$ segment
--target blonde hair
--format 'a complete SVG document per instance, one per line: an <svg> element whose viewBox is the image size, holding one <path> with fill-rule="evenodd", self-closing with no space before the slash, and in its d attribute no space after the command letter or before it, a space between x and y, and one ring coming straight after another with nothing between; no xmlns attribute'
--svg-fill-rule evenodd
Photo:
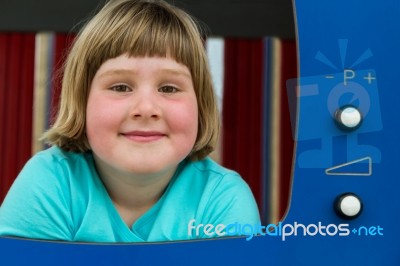
<svg viewBox="0 0 400 266"><path fill-rule="evenodd" d="M193 18L182 10L163 1L141 0L119 0L108 2L86 25L78 35L65 62L60 105L57 118L53 126L45 133L43 138L51 145L56 145L67 151L82 152L90 150L85 131L86 108L90 85L98 69L106 60L117 57L126 53L130 56L169 56L188 67L191 73L199 110L198 133L195 145L189 157L193 160L198 160L203 158L213 151L217 141L219 130L219 116L206 54L200 28Z"/></svg>

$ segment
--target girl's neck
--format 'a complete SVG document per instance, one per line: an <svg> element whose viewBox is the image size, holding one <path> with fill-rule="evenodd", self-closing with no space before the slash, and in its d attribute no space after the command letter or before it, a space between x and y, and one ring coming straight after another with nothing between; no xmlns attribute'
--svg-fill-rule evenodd
<svg viewBox="0 0 400 266"><path fill-rule="evenodd" d="M109 195L121 217L129 227L130 226L157 202L163 194L176 170L176 167L172 168L160 173L156 173L135 175L134 174L121 172L105 164L99 159L94 156L96 166L100 177Z"/></svg>

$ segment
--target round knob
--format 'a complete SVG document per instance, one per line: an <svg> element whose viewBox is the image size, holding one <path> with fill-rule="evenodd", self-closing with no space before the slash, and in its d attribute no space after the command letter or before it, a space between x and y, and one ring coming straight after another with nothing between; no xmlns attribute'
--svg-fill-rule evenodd
<svg viewBox="0 0 400 266"><path fill-rule="evenodd" d="M334 205L335 212L336 212L339 217L346 219L353 219L357 217L361 214L363 207L362 201L361 200L356 194L352 193L346 193L339 195L336 199Z"/></svg>
<svg viewBox="0 0 400 266"><path fill-rule="evenodd" d="M335 120L339 128L343 130L350 131L352 131L360 127L361 124L363 119L361 112L355 107L351 105L347 105L338 109L335 113Z"/></svg>

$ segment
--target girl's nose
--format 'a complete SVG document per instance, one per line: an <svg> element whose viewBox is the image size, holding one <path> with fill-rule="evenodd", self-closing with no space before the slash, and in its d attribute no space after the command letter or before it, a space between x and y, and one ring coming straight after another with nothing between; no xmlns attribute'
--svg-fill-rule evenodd
<svg viewBox="0 0 400 266"><path fill-rule="evenodd" d="M133 94L133 101L130 113L130 116L134 119L147 119L151 118L154 119L158 119L160 116L161 112L158 99L157 98L157 94L155 93L151 90L146 90L140 91L140 88L134 96Z"/></svg>

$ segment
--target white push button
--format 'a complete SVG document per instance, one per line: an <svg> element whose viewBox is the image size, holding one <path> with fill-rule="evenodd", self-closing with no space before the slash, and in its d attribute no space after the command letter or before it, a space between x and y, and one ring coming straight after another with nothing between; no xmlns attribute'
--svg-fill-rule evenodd
<svg viewBox="0 0 400 266"><path fill-rule="evenodd" d="M338 125L341 129L350 131L356 129L361 125L362 121L362 114L356 107L349 105L341 108L336 111L335 115L335 119Z"/></svg>
<svg viewBox="0 0 400 266"><path fill-rule="evenodd" d="M335 210L338 215L343 218L347 219L351 219L355 218L360 215L360 214L362 210L362 203L359 197L353 193L346 193L337 197L335 204Z"/></svg>
<svg viewBox="0 0 400 266"><path fill-rule="evenodd" d="M343 198L340 204L340 208L344 215L352 217L358 215L361 209L361 204L360 200L356 197L350 195Z"/></svg>

